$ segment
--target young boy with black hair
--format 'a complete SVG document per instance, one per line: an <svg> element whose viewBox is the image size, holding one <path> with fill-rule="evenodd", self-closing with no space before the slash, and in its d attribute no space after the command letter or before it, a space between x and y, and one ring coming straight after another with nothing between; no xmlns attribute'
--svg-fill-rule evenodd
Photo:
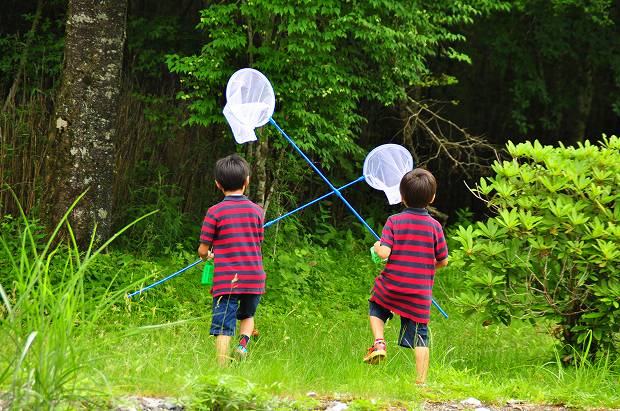
<svg viewBox="0 0 620 411"><path fill-rule="evenodd" d="M435 178L429 171L417 168L404 175L400 183L400 192L406 209L402 212L389 217L383 229L381 240L374 243L374 250L380 258L388 260L380 275L376 278L369 303L370 326L375 340L364 359L366 363L375 364L386 358L387 352L384 336L384 324L395 313L402 317L398 343L401 347L414 348L417 375L416 384L424 384L429 366L429 355L427 325L429 321L435 272L437 268L446 266L448 262L448 250L441 225L425 209L434 200L437 186Z"/></svg>
<svg viewBox="0 0 620 411"><path fill-rule="evenodd" d="M263 236L264 212L262 208L248 199L244 193L249 184L249 167L244 158L234 154L217 161L215 167L215 184L224 195L224 199L208 209L202 224L198 254L204 260L214 258L215 266L212 291L213 302L210 334L216 336L216 350L218 364L224 365L228 357L228 351L231 338L235 333L236 321L240 320L240 340L234 350L235 354L241 358L248 354L247 346L254 328L254 316L262 294L264 294L266 276L263 269L261 247Z"/></svg>

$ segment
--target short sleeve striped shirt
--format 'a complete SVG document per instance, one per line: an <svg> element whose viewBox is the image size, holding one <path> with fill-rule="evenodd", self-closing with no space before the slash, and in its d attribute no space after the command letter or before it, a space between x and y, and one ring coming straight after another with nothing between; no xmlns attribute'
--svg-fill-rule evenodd
<svg viewBox="0 0 620 411"><path fill-rule="evenodd" d="M264 210L244 196L226 196L223 201L209 208L203 221L200 238L200 243L212 244L213 248L215 265L214 280L212 291L213 297L228 294L264 294L266 275L263 269L261 247L263 236Z"/></svg>
<svg viewBox="0 0 620 411"><path fill-rule="evenodd" d="M401 213L390 216L385 225L382 233L381 244L391 248L391 252L384 270L376 279L372 293L371 300L401 316L408 318L420 323L428 323L430 316L430 309L435 272L435 262L445 260L448 256L448 250L441 225L430 215L426 209L414 208L408 208Z"/></svg>

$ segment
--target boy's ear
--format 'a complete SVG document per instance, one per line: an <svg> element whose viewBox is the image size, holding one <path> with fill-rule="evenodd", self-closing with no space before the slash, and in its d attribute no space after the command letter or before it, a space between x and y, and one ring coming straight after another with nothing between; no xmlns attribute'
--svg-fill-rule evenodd
<svg viewBox="0 0 620 411"><path fill-rule="evenodd" d="M432 204L434 202L435 198L435 194L434 194L429 204Z"/></svg>
<svg viewBox="0 0 620 411"><path fill-rule="evenodd" d="M249 174L246 178L245 182L244 183L244 187L248 187L250 183L250 178Z"/></svg>
<svg viewBox="0 0 620 411"><path fill-rule="evenodd" d="M224 191L224 190L220 183L216 180L214 180L216 186L219 190Z"/></svg>

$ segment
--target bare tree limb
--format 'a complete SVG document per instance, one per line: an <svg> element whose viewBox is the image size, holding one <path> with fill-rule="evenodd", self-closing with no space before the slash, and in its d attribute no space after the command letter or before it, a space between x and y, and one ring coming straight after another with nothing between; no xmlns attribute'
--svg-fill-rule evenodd
<svg viewBox="0 0 620 411"><path fill-rule="evenodd" d="M416 159L425 158L419 165L423 166L432 161L447 161L453 169L457 169L468 177L472 176L472 171L476 169L487 168L493 157L497 155L495 148L482 137L473 135L463 128L440 114L441 107L446 104L433 100L420 100L409 96L401 107L401 113L403 124L402 132L404 144L413 151ZM427 155L421 155L423 151Z"/></svg>

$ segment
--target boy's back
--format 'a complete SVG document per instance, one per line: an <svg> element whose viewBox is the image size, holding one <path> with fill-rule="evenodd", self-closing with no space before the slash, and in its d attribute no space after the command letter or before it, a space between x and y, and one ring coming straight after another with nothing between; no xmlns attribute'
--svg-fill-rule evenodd
<svg viewBox="0 0 620 411"><path fill-rule="evenodd" d="M265 274L262 263L261 243L263 239L263 227L264 213L262 208L250 201L243 195L249 184L250 176L248 163L240 156L233 154L217 161L214 170L215 184L225 197L221 202L209 208L202 224L198 254L203 259L215 258L215 266L212 291L213 298L210 334L216 336L216 350L218 363L223 366L229 361L228 350L231 337L235 335L237 321L240 322L239 332L240 336L239 342L233 352L242 358L248 354L247 346L254 328L254 316L262 295L265 291Z"/></svg>
<svg viewBox="0 0 620 411"><path fill-rule="evenodd" d="M383 229L381 244L392 248L386 265L380 276L376 279L371 300L400 315L420 323L429 323L436 261L444 260L447 256L447 247L441 226L424 208L408 208L402 212L389 217Z"/></svg>
<svg viewBox="0 0 620 411"><path fill-rule="evenodd" d="M389 217L384 227L381 239L373 245L373 250L380 258L387 259L386 267L375 280L372 294L369 305L369 321L375 341L364 357L364 363L375 364L385 359L387 355L387 346L384 336L384 325L396 312L402 318L398 341L400 346L414 349L417 375L416 384L424 384L429 366L428 324L430 317L430 308L432 301L432 291L436 268L447 266L448 260L448 250L441 225L431 217L426 208L435 198L437 184L435 178L429 171L418 168L406 173L402 178L399 186L403 204L407 207L403 212Z"/></svg>
<svg viewBox="0 0 620 411"><path fill-rule="evenodd" d="M209 208L203 221L200 239L201 243L212 244L214 255L215 269L212 293L214 298L226 294L263 294L265 290L265 273L263 269L261 246L263 239L263 232L264 213L262 208L242 195L228 195L221 202Z"/></svg>

